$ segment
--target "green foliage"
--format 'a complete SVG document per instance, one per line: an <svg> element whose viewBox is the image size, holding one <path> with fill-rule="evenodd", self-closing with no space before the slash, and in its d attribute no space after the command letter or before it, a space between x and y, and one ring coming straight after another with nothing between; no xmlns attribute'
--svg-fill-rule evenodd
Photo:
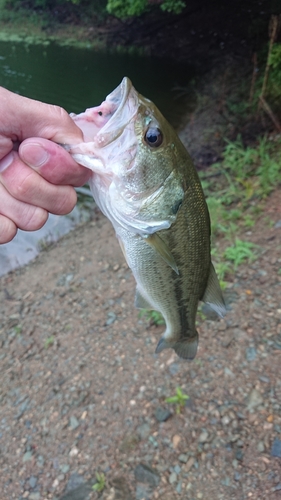
<svg viewBox="0 0 281 500"><path fill-rule="evenodd" d="M148 0L108 0L107 3L106 9L108 13L122 19L139 16L148 10L151 6ZM161 0L160 3L160 10L175 14L180 14L185 6L185 2L182 0Z"/></svg>
<svg viewBox="0 0 281 500"><path fill-rule="evenodd" d="M49 336L46 340L44 344L44 348L47 349L53 345L55 340L55 337L52 335L53 336Z"/></svg>
<svg viewBox="0 0 281 500"><path fill-rule="evenodd" d="M255 224L256 218L262 211L262 202L281 181L281 143L280 139L272 141L264 137L259 140L256 147L245 147L240 136L233 142L228 141L223 156L223 162L212 165L208 172L208 177L203 180L203 187L207 196L207 202L210 214L212 235L220 235L231 243L222 254L214 245L212 255L222 289L226 286L225 280L236 270L239 265L247 261L252 261L256 256L255 245L238 239L237 236L241 228L251 229Z"/></svg>
<svg viewBox="0 0 281 500"><path fill-rule="evenodd" d="M102 473L96 472L96 482L92 487L93 490L97 492L101 492L104 490L106 483L106 481L104 473Z"/></svg>
<svg viewBox="0 0 281 500"><path fill-rule="evenodd" d="M281 140L271 141L264 137L259 140L256 148L244 146L240 136L235 142L228 141L223 156L223 162L212 165L211 170L219 174L215 183L208 182L203 185L208 196L207 201L211 217L211 226L212 234L223 234L227 239L234 240L238 227L238 223L242 223L246 227L253 227L255 223L253 216L258 214L260 207L255 204L255 200L260 200L268 196L281 180Z"/></svg>
<svg viewBox="0 0 281 500"><path fill-rule="evenodd" d="M183 393L181 388L179 387L177 387L175 396L172 396L165 399L166 402L171 404L175 404L176 406L176 412L177 414L181 413L181 412L185 406L186 401L189 399L189 396Z"/></svg>
<svg viewBox="0 0 281 500"><path fill-rule="evenodd" d="M143 318L147 320L151 325L154 325L159 326L165 324L165 321L161 313L157 311L144 309L141 309L139 313L139 318Z"/></svg>
<svg viewBox="0 0 281 500"><path fill-rule="evenodd" d="M279 100L281 99L281 43L275 43L272 48L269 60L270 69L269 73L269 77L267 86L267 90L266 92L271 98Z"/></svg>
<svg viewBox="0 0 281 500"><path fill-rule="evenodd" d="M185 7L185 2L181 0L163 0L161 4L160 5L161 10L169 12L169 13L180 14Z"/></svg>
<svg viewBox="0 0 281 500"><path fill-rule="evenodd" d="M20 324L18 325L17 325L13 328L14 332L16 335L20 335L22 331L22 325Z"/></svg>
<svg viewBox="0 0 281 500"><path fill-rule="evenodd" d="M122 19L130 17L139 16L147 10L148 6L148 0L108 0L107 4L106 9L108 13Z"/></svg>
<svg viewBox="0 0 281 500"><path fill-rule="evenodd" d="M226 248L224 252L224 257L229 261L233 262L235 271L238 266L246 261L252 261L257 257L253 249L258 247L250 242L243 241L239 239L236 239L234 244Z"/></svg>

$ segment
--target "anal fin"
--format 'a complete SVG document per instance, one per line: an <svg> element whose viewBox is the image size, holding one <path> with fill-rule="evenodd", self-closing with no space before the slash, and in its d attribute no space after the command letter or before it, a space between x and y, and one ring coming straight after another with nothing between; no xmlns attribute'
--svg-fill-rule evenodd
<svg viewBox="0 0 281 500"><path fill-rule="evenodd" d="M135 307L139 309L153 310L152 306L149 303L143 296L139 291L137 287L136 289L135 300Z"/></svg>

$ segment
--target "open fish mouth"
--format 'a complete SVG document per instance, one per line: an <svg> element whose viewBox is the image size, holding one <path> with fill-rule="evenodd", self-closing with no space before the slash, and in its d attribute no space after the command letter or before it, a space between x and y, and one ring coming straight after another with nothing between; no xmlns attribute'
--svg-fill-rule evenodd
<svg viewBox="0 0 281 500"><path fill-rule="evenodd" d="M138 95L133 86L129 78L124 77L121 83L112 93L108 95L105 101L101 106L103 109L103 104L111 106L111 115L109 119L96 135L95 141L98 146L101 147L117 139L122 133L125 128L134 118L137 112L139 99L138 100Z"/></svg>
<svg viewBox="0 0 281 500"><path fill-rule="evenodd" d="M96 107L86 109L86 111L78 115L72 114L70 115L77 125L82 131L84 135L85 144L91 143L91 147L98 148L102 148L116 139L121 135L124 129L134 118L137 112L139 98L129 78L124 77L122 81L118 87L112 91L100 105ZM71 154L79 153L79 145L71 147Z"/></svg>

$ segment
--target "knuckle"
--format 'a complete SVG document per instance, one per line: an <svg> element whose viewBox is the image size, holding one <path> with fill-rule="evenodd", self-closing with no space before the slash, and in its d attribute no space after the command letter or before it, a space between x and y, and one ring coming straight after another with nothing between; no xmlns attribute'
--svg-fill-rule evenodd
<svg viewBox="0 0 281 500"><path fill-rule="evenodd" d="M77 196L75 190L69 186L65 186L64 192L61 192L60 196L57 198L56 203L56 208L55 213L58 215L63 215L67 214L73 209L75 205L77 200Z"/></svg>
<svg viewBox="0 0 281 500"><path fill-rule="evenodd" d="M63 126L64 122L69 122L70 118L69 115L65 109L57 105L50 105L52 109L52 112L56 115L59 122L63 122L62 123Z"/></svg>
<svg viewBox="0 0 281 500"><path fill-rule="evenodd" d="M21 223L19 225L20 228L27 231L32 231L40 229L45 223L48 219L48 215L47 211L39 207L29 206L27 206L26 210L23 214L21 219Z"/></svg>
<svg viewBox="0 0 281 500"><path fill-rule="evenodd" d="M13 197L14 197L19 200L26 201L32 197L35 188L34 183L34 174L31 170L27 175L21 179L11 183L11 186L9 186L9 190Z"/></svg>
<svg viewBox="0 0 281 500"><path fill-rule="evenodd" d="M0 244L4 244L10 242L15 236L17 232L17 227L12 220L4 216L0 215Z"/></svg>

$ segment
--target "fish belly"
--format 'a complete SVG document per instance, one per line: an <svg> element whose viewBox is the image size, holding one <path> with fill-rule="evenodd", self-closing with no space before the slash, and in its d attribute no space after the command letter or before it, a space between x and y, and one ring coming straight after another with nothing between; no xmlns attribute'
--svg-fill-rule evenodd
<svg viewBox="0 0 281 500"><path fill-rule="evenodd" d="M178 267L178 273L168 265L158 252L146 242L145 238L122 229L118 230L118 236L121 241L126 260L134 275L137 285L137 293L141 295L145 303L149 304L151 309L161 312L165 320L166 329L155 351L159 352L166 348L173 348L179 356L188 359L194 359L197 350L198 336L195 327L196 314L199 300L203 295L209 272L209 253L204 250L209 247L201 238L200 249L194 248L188 244L188 238L183 242L181 231L177 231L176 225L175 228L159 232L160 236L171 251ZM181 235L181 242L177 241Z"/></svg>

